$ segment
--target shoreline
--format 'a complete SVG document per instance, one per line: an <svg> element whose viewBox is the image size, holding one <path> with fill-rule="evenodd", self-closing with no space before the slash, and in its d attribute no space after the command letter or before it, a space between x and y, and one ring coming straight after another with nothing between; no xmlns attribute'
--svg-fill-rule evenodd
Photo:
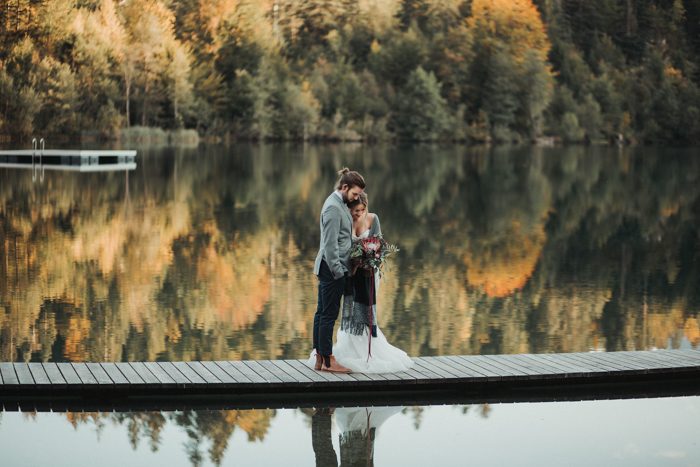
<svg viewBox="0 0 700 467"><path fill-rule="evenodd" d="M40 132L35 133L37 139L42 138L54 145L81 145L104 144L142 145L172 147L184 146L189 147L196 147L202 144L206 145L263 144L298 144L323 146L330 145L345 145L376 146L385 145L398 147L423 145L477 148L484 147L630 147L663 145L670 146L666 143L656 142L642 142L621 137L615 140L600 139L581 141L565 141L557 136L543 136L527 141L502 141L482 140L476 141L447 139L433 140L409 140L389 139L385 140L363 139L348 139L329 137L299 138L273 138L237 137L230 134L200 134L194 129L179 129L173 130L154 127L130 127L108 135L95 131L84 131L72 134L54 134L45 135ZM12 145L26 145L29 149L31 142L31 136L24 139L8 134L0 134L0 147L8 148ZM688 148L697 146L693 144L672 146L670 147Z"/></svg>

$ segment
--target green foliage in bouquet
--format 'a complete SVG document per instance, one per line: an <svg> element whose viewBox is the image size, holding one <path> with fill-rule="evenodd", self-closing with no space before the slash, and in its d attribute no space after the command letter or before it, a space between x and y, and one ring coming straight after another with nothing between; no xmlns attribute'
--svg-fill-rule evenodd
<svg viewBox="0 0 700 467"><path fill-rule="evenodd" d="M380 235L376 236L371 236L354 241L351 248L350 257L353 265L359 268L367 270L376 270L381 276L383 268L387 261L387 259L399 251L397 246L389 243Z"/></svg>

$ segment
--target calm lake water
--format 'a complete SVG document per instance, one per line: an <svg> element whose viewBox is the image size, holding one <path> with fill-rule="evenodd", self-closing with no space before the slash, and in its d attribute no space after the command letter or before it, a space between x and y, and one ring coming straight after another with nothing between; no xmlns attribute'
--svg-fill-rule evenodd
<svg viewBox="0 0 700 467"><path fill-rule="evenodd" d="M335 171L345 165L365 173L371 211L379 213L386 238L402 248L380 287L379 322L388 338L411 355L529 353L699 347L700 335L700 158L695 150L635 148L469 149L431 147L393 148L350 146L241 146L139 150L138 168L132 172L88 173L47 172L44 182L33 182L31 170L0 170L0 361L101 361L302 358L308 355L317 288L311 270L318 246L318 213L335 180ZM0 453L9 465L251 465L335 465L366 465L369 455L376 465L699 465L700 397L658 399L377 409L337 409L333 415L306 409L127 413L0 413Z"/></svg>
<svg viewBox="0 0 700 467"><path fill-rule="evenodd" d="M379 322L388 338L412 355L479 354L698 347L700 340L700 160L695 149L564 148L470 149L458 147L266 146L245 145L166 149L139 148L136 171L99 173L47 172L44 182L33 182L31 170L0 170L0 361L104 361L269 358L301 358L308 355L317 292L312 267L319 241L318 218L321 205L334 186L336 170L346 165L365 174L371 210L379 214L386 239L402 248L380 287Z"/></svg>
<svg viewBox="0 0 700 467"><path fill-rule="evenodd" d="M700 397L577 402L381 408L337 408L333 414L305 410L214 411L190 412L30 414L7 412L0 414L0 446L4 465L48 465L53 466L98 465L102 466L147 465L187 466L192 465L268 466L273 465L306 466L420 466L433 465L456 466L473 465L592 466L697 466L700 461ZM41 449L36 448L36 441L41 439Z"/></svg>

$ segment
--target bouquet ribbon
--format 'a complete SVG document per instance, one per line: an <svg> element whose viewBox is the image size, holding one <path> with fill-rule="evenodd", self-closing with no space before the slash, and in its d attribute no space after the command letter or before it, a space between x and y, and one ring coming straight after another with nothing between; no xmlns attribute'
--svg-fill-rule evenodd
<svg viewBox="0 0 700 467"><path fill-rule="evenodd" d="M367 362L371 356L372 327L374 325L373 320L373 308L376 307L376 301L374 296L375 292L375 285L374 268L371 268L372 273L370 277L369 292L369 301L370 305L368 308L368 319L369 323L368 336L369 334L368 343L368 353Z"/></svg>

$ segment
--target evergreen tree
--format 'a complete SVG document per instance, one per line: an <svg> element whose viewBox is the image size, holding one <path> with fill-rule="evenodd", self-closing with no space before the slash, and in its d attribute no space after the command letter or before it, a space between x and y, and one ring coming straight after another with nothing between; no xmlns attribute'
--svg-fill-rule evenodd
<svg viewBox="0 0 700 467"><path fill-rule="evenodd" d="M393 122L397 134L402 140L427 141L439 139L448 128L450 124L450 120L446 103L440 92L439 84L435 76L419 67L410 74L406 83L397 96L397 100Z"/></svg>

